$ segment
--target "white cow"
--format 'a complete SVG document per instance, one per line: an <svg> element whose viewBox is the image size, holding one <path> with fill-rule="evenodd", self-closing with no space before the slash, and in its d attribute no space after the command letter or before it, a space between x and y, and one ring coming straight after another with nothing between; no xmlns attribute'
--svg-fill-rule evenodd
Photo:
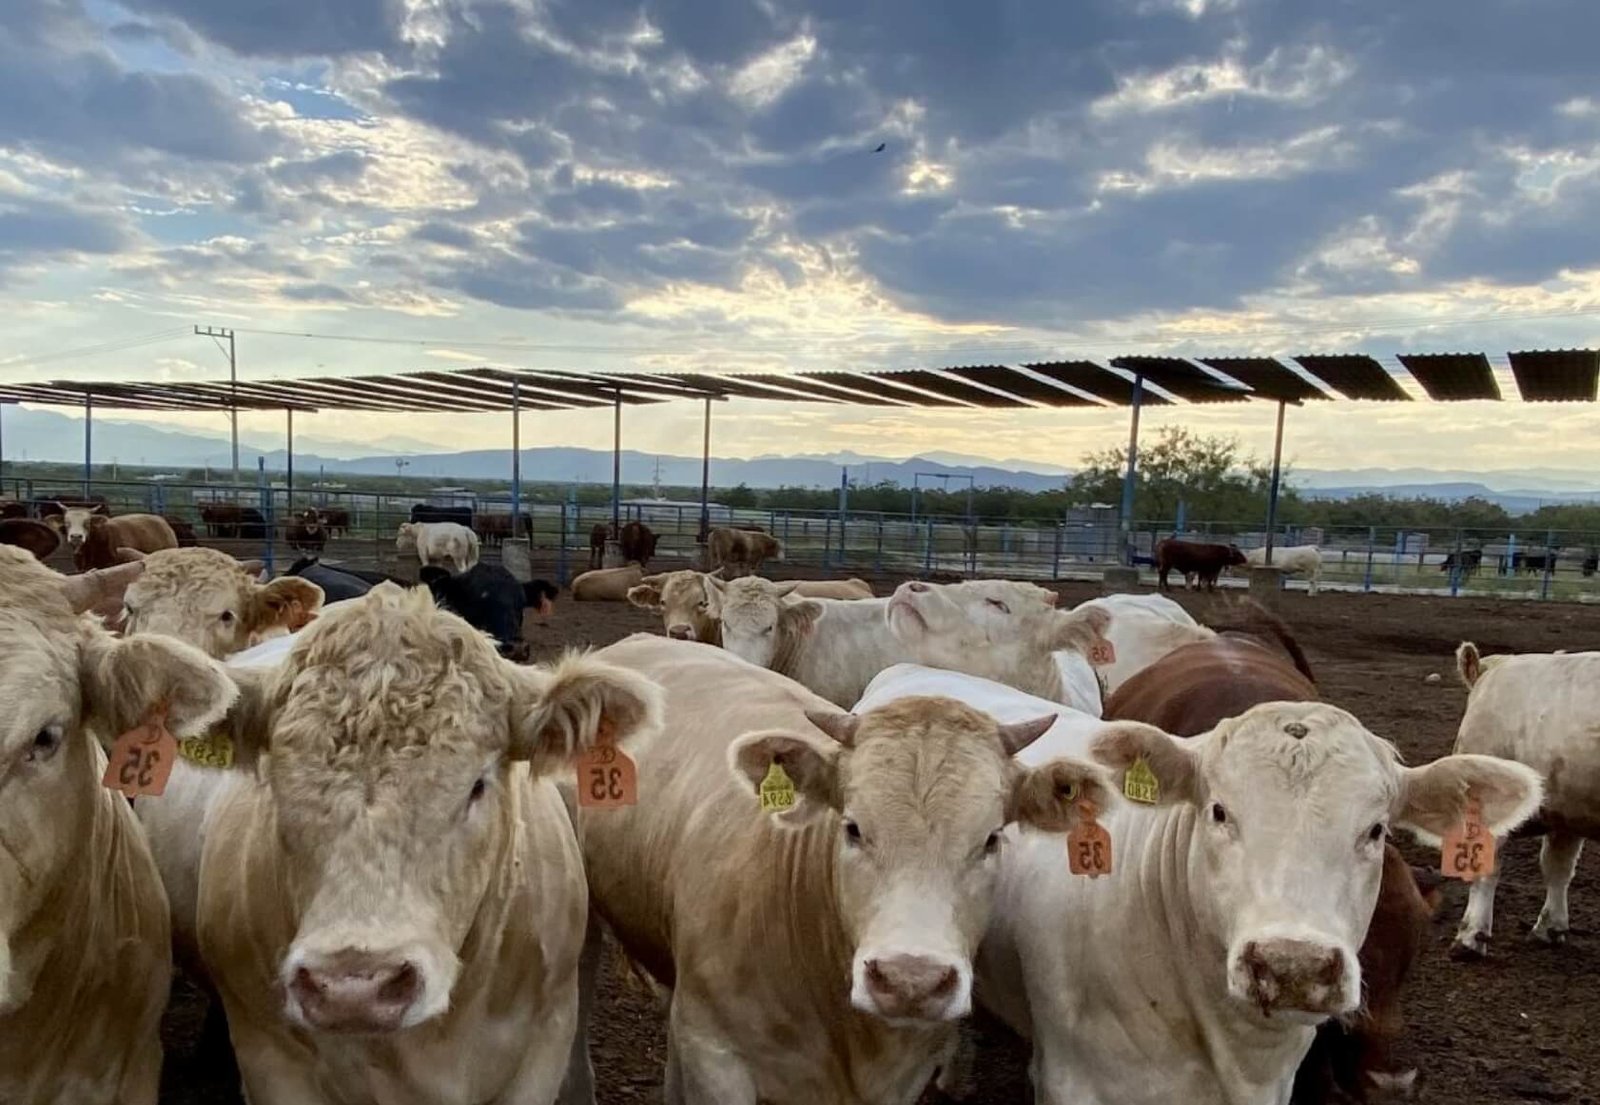
<svg viewBox="0 0 1600 1105"><path fill-rule="evenodd" d="M1527 765L1545 776L1548 791L1539 820L1545 831L1539 863L1546 887L1546 898L1530 936L1547 944L1565 943L1568 930L1568 891L1585 839L1600 839L1600 745L1596 741L1597 694L1600 690L1600 652L1482 656L1469 641L1457 649L1458 672L1470 690L1466 711L1458 731L1455 752L1501 756ZM1474 882L1456 940L1462 954L1483 955L1492 934L1494 901L1499 872Z"/></svg>
<svg viewBox="0 0 1600 1105"><path fill-rule="evenodd" d="M1034 1043L1031 1077L1039 1105L1169 1105L1173 1102L1287 1105L1296 1071L1321 1021L1353 1012L1362 998L1358 953L1377 898L1387 829L1402 825L1434 841L1463 817L1468 787L1481 797L1487 825L1507 832L1538 807L1541 786L1535 771L1485 756L1454 755L1414 769L1401 766L1394 749L1342 710L1320 703L1269 703L1196 738L1178 739L1138 723L1096 721L1056 706L1057 723L1017 758L1024 764L1084 753L1114 769L1120 784L1140 761L1154 777L1157 805L1116 804L1099 818L1112 837L1113 873L1095 880L1069 874L1059 840L1012 832L1002 855L1001 887L977 966L979 1000ZM858 708L879 707L899 696L940 693L966 701L1002 722L1037 715L1048 703L963 676L902 668L883 673Z"/></svg>
<svg viewBox="0 0 1600 1105"><path fill-rule="evenodd" d="M469 527L453 522L407 522L399 524L395 546L399 552L415 552L422 564L443 567L455 574L467 571L479 562L480 542L478 535Z"/></svg>
<svg viewBox="0 0 1600 1105"><path fill-rule="evenodd" d="M1272 566L1283 569L1287 574L1304 575L1308 581L1310 595L1318 594L1322 561L1320 549L1314 545L1274 547L1272 555ZM1246 551L1246 559L1249 566L1259 567L1266 565L1266 550L1264 546Z"/></svg>
<svg viewBox="0 0 1600 1105"><path fill-rule="evenodd" d="M890 598L857 600L793 599L777 586L757 577L744 577L719 587L722 646L752 663L785 674L839 706L852 705L875 674L894 663L915 662L987 675L1054 699L1062 695L1061 672L1050 654L1060 649L1087 652L1112 620L1104 611L1067 612L1054 609L1055 593L1032 584L1006 581L974 581L946 584L904 583Z"/></svg>
<svg viewBox="0 0 1600 1105"><path fill-rule="evenodd" d="M1081 603L1076 610L1098 609L1112 615L1104 634L1115 648L1115 662L1097 670L1107 698L1130 678L1169 653L1186 645L1211 639L1216 634L1210 629L1200 625L1177 603L1161 595L1113 594Z"/></svg>

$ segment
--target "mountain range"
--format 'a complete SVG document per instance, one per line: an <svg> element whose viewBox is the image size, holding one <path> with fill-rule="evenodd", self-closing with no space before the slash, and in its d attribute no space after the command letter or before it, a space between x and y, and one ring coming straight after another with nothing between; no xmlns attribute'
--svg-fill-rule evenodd
<svg viewBox="0 0 1600 1105"><path fill-rule="evenodd" d="M907 459L891 459L848 452L711 459L711 480L714 485L837 487L843 467L856 483L888 482L962 488L969 476L977 487L996 486L1032 491L1059 489L1071 470L1058 466L1014 459L999 460L938 450ZM1368 493L1453 500L1480 496L1515 512L1527 512L1547 503L1600 502L1600 479L1583 470L1551 468L1489 471L1441 470L1418 468L1296 469L1290 479L1303 495L1321 498L1346 498ZM297 438L294 464L299 472L375 476L396 475L444 479L507 479L511 466L509 449L439 452L425 442L395 436L374 445L308 436ZM226 468L230 463L230 439L158 424L96 418L94 426L95 463L116 462L159 469ZM82 459L82 420L53 411L10 407L4 411L2 448L7 459L72 462ZM545 447L522 451L524 478L540 482L609 482L613 471L610 451L571 447ZM697 486L701 477L701 458L622 451L622 480L633 485ZM240 448L240 467L253 471L261 457L269 470L282 471L287 458L284 450L254 447L245 433Z"/></svg>

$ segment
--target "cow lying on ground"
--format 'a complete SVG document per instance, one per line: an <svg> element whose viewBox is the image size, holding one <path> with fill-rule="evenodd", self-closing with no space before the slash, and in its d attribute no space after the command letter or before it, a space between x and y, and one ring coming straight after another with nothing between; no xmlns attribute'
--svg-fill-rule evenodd
<svg viewBox="0 0 1600 1105"><path fill-rule="evenodd" d="M1314 595L1318 593L1322 563L1320 549L1314 545L1275 547L1272 551L1272 566L1279 568L1289 575L1304 575L1308 581L1308 593ZM1248 566L1266 566L1266 547L1250 549L1245 555Z"/></svg>
<svg viewBox="0 0 1600 1105"><path fill-rule="evenodd" d="M421 569L420 581L427 586L441 607L459 615L474 627L493 636L502 655L519 659L526 659L527 649L523 641L523 612L531 606L543 619L550 616L558 589L542 579L522 584L506 569L498 565L479 563L466 572L455 576L441 568L427 566Z"/></svg>
<svg viewBox="0 0 1600 1105"><path fill-rule="evenodd" d="M29 552L41 562L47 559L60 547L60 536L56 529L43 522L19 517L8 517L0 520L0 544L21 548Z"/></svg>
<svg viewBox="0 0 1600 1105"><path fill-rule="evenodd" d="M193 735L222 715L237 692L219 666L191 647L168 640L119 640L76 613L98 600L106 576L136 576L138 564L65 580L19 549L0 547L0 755L6 767L0 814L0 1055L0 1101L98 1105L156 1105L161 1062L158 1026L170 987L171 955L166 903L148 847L126 799L101 784L108 759L95 738L108 742L164 710L167 728L179 737Z"/></svg>
<svg viewBox="0 0 1600 1105"><path fill-rule="evenodd" d="M400 552L414 552L422 565L438 566L458 574L466 571L478 563L480 554L479 537L468 527L455 522L409 522L399 524L396 540L396 549Z"/></svg>
<svg viewBox="0 0 1600 1105"><path fill-rule="evenodd" d="M1533 830L1544 833L1539 860L1547 895L1529 937L1553 946L1566 942L1569 927L1568 892L1585 839L1600 839L1600 810L1595 801L1600 789L1600 746L1595 743L1595 699L1600 680L1600 652L1482 656L1475 645L1467 641L1459 646L1456 665L1470 694L1455 744L1455 752L1498 756L1527 765L1546 778L1545 802ZM1495 894L1501 872L1497 871L1472 883L1467 906L1456 936L1456 951L1467 956L1485 956L1493 931Z"/></svg>
<svg viewBox="0 0 1600 1105"><path fill-rule="evenodd" d="M1180 737L1198 736L1264 702L1314 702L1320 697L1303 653L1279 620L1257 607L1252 610L1262 632L1259 636L1230 632L1174 651L1130 679L1105 704L1105 719L1144 722ZM1404 1030L1400 993L1417 953L1427 936L1433 909L1425 903L1412 871L1391 844L1386 846L1378 909L1359 950L1366 997L1358 1014L1350 1022L1323 1025L1292 1099L1299 1105L1328 1101L1335 1085L1363 1094L1369 1089L1411 1085L1416 1071L1397 1071L1391 1049Z"/></svg>
<svg viewBox="0 0 1600 1105"><path fill-rule="evenodd" d="M50 524L59 527L72 551L74 562L79 571L111 567L119 563L118 549L126 548L146 553L178 548L178 539L163 517L147 514L130 514L113 518L87 509L73 508L49 519Z"/></svg>
<svg viewBox="0 0 1600 1105"><path fill-rule="evenodd" d="M455 615L437 609L427 591L383 584L363 598L335 606L298 637L278 667L238 669L242 701L229 716L236 768L251 781L221 798L204 845L199 908L201 953L226 1005L246 1097L255 1105L322 1105L358 1101L553 1102L568 1065L577 1019L577 971L587 912L585 880L572 822L550 776L572 772L575 757L601 742L647 737L660 723L660 692L644 678L590 657L571 657L554 667L519 667L501 659L487 639Z"/></svg>
<svg viewBox="0 0 1600 1105"><path fill-rule="evenodd" d="M639 585L643 577L642 569L637 565L631 564L621 567L596 569L581 574L572 581L571 589L574 600L585 601L626 602L630 590Z"/></svg>
<svg viewBox="0 0 1600 1105"><path fill-rule="evenodd" d="M647 576L628 592L626 599L635 606L661 614L667 636L721 645L720 609L723 586L719 569L710 573L684 570ZM871 599L873 595L870 585L859 579L775 582L778 592L797 598L825 598L843 600Z"/></svg>
<svg viewBox="0 0 1600 1105"><path fill-rule="evenodd" d="M896 663L912 662L988 676L1054 699L1062 693L1060 672L1051 653L1068 649L1087 653L1112 619L1102 610L1067 612L1054 609L1055 594L1034 584L985 580L948 584L906 583L889 598L851 601L816 599L791 600L775 585L757 576L721 584L721 631L723 647L754 664L788 675L824 698L847 707L856 701L875 674Z"/></svg>
<svg viewBox="0 0 1600 1105"><path fill-rule="evenodd" d="M776 539L763 532L724 527L710 529L708 540L709 567L722 569L728 578L758 573L765 560L781 556L781 545Z"/></svg>
<svg viewBox="0 0 1600 1105"><path fill-rule="evenodd" d="M1196 579L1202 588L1214 592L1219 575L1224 568L1246 565L1245 554L1233 545L1179 541L1173 537L1158 542L1154 549L1160 590L1171 590L1167 577L1171 571L1176 570L1185 577L1186 586L1192 588Z"/></svg>
<svg viewBox="0 0 1600 1105"><path fill-rule="evenodd" d="M856 716L846 715L792 682L705 645L640 635L601 651L598 656L659 682L666 692L665 727L635 747L640 802L624 810L579 812L584 858L596 910L636 962L671 991L665 1101L735 1105L914 1101L955 1042L955 1023L970 1007L971 960L986 917L1001 828L1014 821L1056 833L1071 828L1081 799L1106 807L1115 800L1088 765L1060 760L1023 772L1009 758L1044 726L1030 721L1004 726L955 702L920 698ZM777 803L760 799L763 783L781 773L793 785Z"/></svg>
<svg viewBox="0 0 1600 1105"><path fill-rule="evenodd" d="M1113 769L1118 791L1128 787L1128 770L1138 763L1154 806L1118 803L1098 817L1113 841L1113 875L1093 880L1069 874L1058 841L1010 832L1001 857L1001 885L978 964L979 991L989 1009L1033 1042L1032 1080L1040 1102L1148 1105L1195 1102L1279 1105L1288 1100L1297 1070L1323 1020L1356 1012L1365 985L1357 949L1379 897L1388 827L1402 826L1433 842L1461 821L1468 787L1481 797L1485 823L1501 833L1522 822L1539 804L1537 773L1519 765L1481 756L1454 755L1417 768L1402 766L1393 748L1344 711L1319 703L1269 703L1187 740L1132 722L1102 722L1057 706L1057 724L1018 758L1028 766L1059 755L1086 755ZM945 693L1004 721L1035 716L1050 703L968 676L897 667L882 675L857 709L877 707L903 694ZM1083 932L1116 934L1112 943L1084 939Z"/></svg>

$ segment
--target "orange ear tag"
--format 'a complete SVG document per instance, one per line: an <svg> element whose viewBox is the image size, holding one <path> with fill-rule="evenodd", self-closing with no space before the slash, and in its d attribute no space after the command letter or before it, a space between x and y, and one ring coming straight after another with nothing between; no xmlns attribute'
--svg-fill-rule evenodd
<svg viewBox="0 0 1600 1105"><path fill-rule="evenodd" d="M1492 874L1495 869L1496 844L1492 834L1483 823L1480 804L1477 800L1469 798L1465 814L1461 823L1444 835L1441 845L1441 870L1445 876L1473 882Z"/></svg>
<svg viewBox="0 0 1600 1105"><path fill-rule="evenodd" d="M614 745L607 743L590 748L577 758L578 792L579 807L598 809L616 809L635 805L637 801L637 772L635 763L626 753Z"/></svg>
<svg viewBox="0 0 1600 1105"><path fill-rule="evenodd" d="M1069 869L1073 875L1085 875L1094 878L1112 873L1112 842L1109 832L1096 821L1096 807L1092 803L1084 802L1079 805L1079 820L1067 837Z"/></svg>
<svg viewBox="0 0 1600 1105"><path fill-rule="evenodd" d="M1088 656L1090 662L1093 667L1105 667L1116 663L1116 654L1114 646L1110 640L1103 637L1096 637L1090 648Z"/></svg>
<svg viewBox="0 0 1600 1105"><path fill-rule="evenodd" d="M105 787L119 791L130 798L141 796L158 797L163 794L178 753L178 743L165 725L166 714L162 711L151 716L146 722L123 734L114 742L102 781Z"/></svg>

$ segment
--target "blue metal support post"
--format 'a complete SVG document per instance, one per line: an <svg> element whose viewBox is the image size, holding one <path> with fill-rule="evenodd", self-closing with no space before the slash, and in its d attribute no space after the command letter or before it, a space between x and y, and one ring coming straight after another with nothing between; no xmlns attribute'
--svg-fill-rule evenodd
<svg viewBox="0 0 1600 1105"><path fill-rule="evenodd" d="M1124 538L1124 555L1126 564L1133 566L1135 551L1132 530L1138 455L1138 438L1143 388L1142 375L1135 375L1131 395L1131 421L1128 451L1121 505L1121 526Z"/></svg>
<svg viewBox="0 0 1600 1105"><path fill-rule="evenodd" d="M510 538L519 537L520 510L521 506L520 433L520 382L514 378L512 384L512 462ZM530 557L531 555L531 534L530 536Z"/></svg>

